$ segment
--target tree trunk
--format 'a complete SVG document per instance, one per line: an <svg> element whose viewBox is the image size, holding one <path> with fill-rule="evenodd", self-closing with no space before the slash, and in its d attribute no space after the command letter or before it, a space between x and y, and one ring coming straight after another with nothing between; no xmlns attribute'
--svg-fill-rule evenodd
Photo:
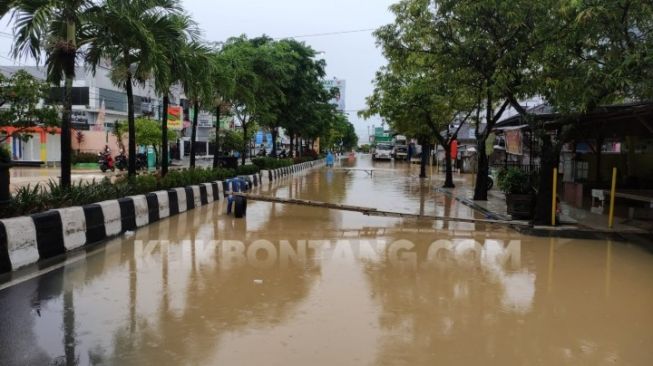
<svg viewBox="0 0 653 366"><path fill-rule="evenodd" d="M538 190L536 198L535 215L535 224L542 225L550 225L551 221L552 199L553 189L552 174L553 170L557 165L557 160L558 158L550 136L544 135L542 139L540 173Z"/></svg>
<svg viewBox="0 0 653 366"><path fill-rule="evenodd" d="M293 156L295 144L294 143L294 133L289 133L290 138L290 142L289 151L290 149L288 156L290 158L294 157Z"/></svg>
<svg viewBox="0 0 653 366"><path fill-rule="evenodd" d="M216 116L215 137L216 135L215 141L214 150L213 169L217 169L219 165L220 139L220 106L216 106Z"/></svg>
<svg viewBox="0 0 653 366"><path fill-rule="evenodd" d="M419 177L422 178L427 178L426 169L426 167L428 163L430 155L430 146L431 144L427 142L419 142L422 146L422 152L420 162L420 173Z"/></svg>
<svg viewBox="0 0 653 366"><path fill-rule="evenodd" d="M483 133L480 138L477 139L477 152L478 160L477 165L478 167L477 172L473 199L481 201L487 201L487 194L489 167L489 160L486 151L485 146L487 137L485 133Z"/></svg>
<svg viewBox="0 0 653 366"><path fill-rule="evenodd" d="M131 72L127 72L126 87L127 97L128 101L128 176L133 178L136 174L136 149L135 126L134 106L133 93L132 77ZM126 54L125 60L129 59ZM126 66L129 68L129 65Z"/></svg>
<svg viewBox="0 0 653 366"><path fill-rule="evenodd" d="M195 100L193 108L194 108L194 113L193 117L191 134L190 153L190 167L193 168L196 166L196 147L197 129L199 110L199 101Z"/></svg>
<svg viewBox="0 0 653 366"><path fill-rule="evenodd" d="M63 107L61 130L61 143L60 147L61 155L61 174L60 183L63 188L68 188L71 184L71 127L72 105L72 91L75 72L76 42L76 22L68 20L67 25L67 31L66 38L70 48L74 51L66 59L67 66L65 72L65 85Z"/></svg>
<svg viewBox="0 0 653 366"><path fill-rule="evenodd" d="M444 188L455 188L455 184L453 182L453 169L452 164L451 147L450 143L443 146L445 153L445 179Z"/></svg>
<svg viewBox="0 0 653 366"><path fill-rule="evenodd" d="M277 156L277 144L276 140L277 140L278 131L277 127L273 127L271 130L272 140L272 148L271 157L276 158Z"/></svg>
<svg viewBox="0 0 653 366"><path fill-rule="evenodd" d="M246 156L247 152L249 149L249 142L247 138L247 125L248 124L243 121L242 128L243 126L243 150L241 154L241 165L245 165L246 163Z"/></svg>
<svg viewBox="0 0 653 366"><path fill-rule="evenodd" d="M169 98L167 90L163 98L162 128L162 148L161 175L164 176L168 173L168 165L169 159L168 148L169 144L168 137L168 114Z"/></svg>

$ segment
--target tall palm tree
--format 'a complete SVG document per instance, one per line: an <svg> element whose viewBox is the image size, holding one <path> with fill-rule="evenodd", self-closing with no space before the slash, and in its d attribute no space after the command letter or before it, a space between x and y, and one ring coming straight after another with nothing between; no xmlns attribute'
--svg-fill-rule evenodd
<svg viewBox="0 0 653 366"><path fill-rule="evenodd" d="M136 160L135 119L133 87L135 83L143 84L151 77L160 53L158 49L162 30L169 20L169 16L182 13L183 10L178 0L105 0L100 3L99 10L93 14L90 23L90 31L92 35L86 57L87 61L94 71L104 62L111 61L111 78L115 84L125 88L127 96L128 114L128 173L131 178L136 175Z"/></svg>
<svg viewBox="0 0 653 366"><path fill-rule="evenodd" d="M44 52L48 80L58 86L65 80L61 129L61 185L66 188L70 186L71 180L71 126L72 104L72 87L75 76L76 59L80 54L80 49L84 44L87 38L85 33L87 14L95 7L92 1L88 0L10 0L0 3L0 18L10 14L13 21L15 38L13 48L13 56L17 58L30 56L40 62Z"/></svg>
<svg viewBox="0 0 653 366"><path fill-rule="evenodd" d="M197 135L198 116L201 108L205 106L213 103L212 98L213 93L212 89L213 85L209 76L213 74L213 70L214 65L211 60L212 56L211 49L205 45L198 42L190 42L187 46L184 52L185 56L188 61L188 73L182 81L185 93L192 105L194 110L191 133L190 156L190 167L194 169L196 160L196 151L195 146Z"/></svg>
<svg viewBox="0 0 653 366"><path fill-rule="evenodd" d="M169 97L171 89L174 84L178 83L190 74L189 67L190 56L186 50L189 48L189 43L198 41L200 32L195 22L187 14L172 14L167 17L166 21L160 24L159 31L155 34L157 38L157 56L153 74L157 91L163 96L162 131L162 166L161 173L164 177L168 171L168 114L167 112L170 100Z"/></svg>

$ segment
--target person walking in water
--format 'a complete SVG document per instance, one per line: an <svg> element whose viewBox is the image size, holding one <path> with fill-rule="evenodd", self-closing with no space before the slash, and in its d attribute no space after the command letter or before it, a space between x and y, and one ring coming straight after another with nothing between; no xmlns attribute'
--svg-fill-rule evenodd
<svg viewBox="0 0 653 366"><path fill-rule="evenodd" d="M331 151L329 151L326 158L326 163L327 167L333 167L334 165L334 157Z"/></svg>

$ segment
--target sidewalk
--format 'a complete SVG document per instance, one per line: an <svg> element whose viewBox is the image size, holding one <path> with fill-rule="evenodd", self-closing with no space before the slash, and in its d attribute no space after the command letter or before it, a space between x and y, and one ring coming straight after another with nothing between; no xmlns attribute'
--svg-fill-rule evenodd
<svg viewBox="0 0 653 366"><path fill-rule="evenodd" d="M554 236L576 238L596 238L632 241L642 239L650 243L653 239L653 224L630 220L616 217L613 229L608 229L608 219L606 215L591 212L587 210L575 208L563 203L559 217L561 224L555 227L543 225L523 226L512 226L515 230L527 234L538 236ZM504 194L495 189L488 192L488 201L473 201L473 188L463 186L451 189L443 188L437 188L436 190L481 213L487 218L501 220L512 220L508 214Z"/></svg>

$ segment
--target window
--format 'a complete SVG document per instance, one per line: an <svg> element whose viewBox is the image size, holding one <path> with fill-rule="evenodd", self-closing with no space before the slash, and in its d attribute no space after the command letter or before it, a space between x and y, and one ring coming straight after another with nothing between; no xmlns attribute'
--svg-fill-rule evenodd
<svg viewBox="0 0 653 366"><path fill-rule="evenodd" d="M78 106L84 106L89 105L89 87L73 87L72 92L72 104ZM50 89L50 93L48 102L56 104L63 104L64 94L65 88L59 87L54 87Z"/></svg>
<svg viewBox="0 0 653 366"><path fill-rule="evenodd" d="M106 110L110 110L123 112L127 112L127 97L125 93L99 88L99 101L100 103L104 102Z"/></svg>
<svg viewBox="0 0 653 366"><path fill-rule="evenodd" d="M576 179L579 180L587 180L589 175L589 163L585 161L577 161L576 164Z"/></svg>

